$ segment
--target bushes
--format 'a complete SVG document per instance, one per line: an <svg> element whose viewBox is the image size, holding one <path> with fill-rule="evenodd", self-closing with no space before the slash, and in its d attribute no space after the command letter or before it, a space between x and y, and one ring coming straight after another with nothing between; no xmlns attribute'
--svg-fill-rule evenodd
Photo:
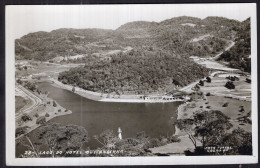
<svg viewBox="0 0 260 168"><path fill-rule="evenodd" d="M225 87L229 89L235 89L235 86L232 81L228 81L227 83L226 81Z"/></svg>
<svg viewBox="0 0 260 168"><path fill-rule="evenodd" d="M25 82L24 83L24 87L34 92L37 88L36 84L28 81L27 81Z"/></svg>
<svg viewBox="0 0 260 168"><path fill-rule="evenodd" d="M26 122L27 121L32 121L32 118L27 114L23 114L21 117L22 121Z"/></svg>
<svg viewBox="0 0 260 168"><path fill-rule="evenodd" d="M53 107L57 107L57 105L56 101L53 101Z"/></svg>
<svg viewBox="0 0 260 168"><path fill-rule="evenodd" d="M206 81L209 83L211 83L211 78L210 77L206 77Z"/></svg>
<svg viewBox="0 0 260 168"><path fill-rule="evenodd" d="M27 131L27 126L23 126L25 127L20 127L16 128L15 133L15 137L17 137L26 133Z"/></svg>
<svg viewBox="0 0 260 168"><path fill-rule="evenodd" d="M247 78L246 77L246 82L249 83L251 83L251 79Z"/></svg>
<svg viewBox="0 0 260 168"><path fill-rule="evenodd" d="M37 113L33 116L37 118L39 117L39 114Z"/></svg>
<svg viewBox="0 0 260 168"><path fill-rule="evenodd" d="M228 79L232 81L239 81L239 78L235 76L229 76L225 78Z"/></svg>
<svg viewBox="0 0 260 168"><path fill-rule="evenodd" d="M174 136L176 135L172 136L171 136L166 139L168 139L168 143L180 142L181 141L178 136Z"/></svg>
<svg viewBox="0 0 260 168"><path fill-rule="evenodd" d="M47 113L46 112L45 117L49 117L51 116Z"/></svg>
<svg viewBox="0 0 260 168"><path fill-rule="evenodd" d="M199 83L200 86L204 86L204 81L202 80L200 80Z"/></svg>
<svg viewBox="0 0 260 168"><path fill-rule="evenodd" d="M229 103L227 102L223 104L222 107L227 107Z"/></svg>
<svg viewBox="0 0 260 168"><path fill-rule="evenodd" d="M16 81L18 84L23 84L23 81L22 80L18 78Z"/></svg>
<svg viewBox="0 0 260 168"><path fill-rule="evenodd" d="M205 95L207 96L211 96L211 93L209 92Z"/></svg>
<svg viewBox="0 0 260 168"><path fill-rule="evenodd" d="M46 123L46 118L44 116L40 116L36 121L36 124L42 124Z"/></svg>
<svg viewBox="0 0 260 168"><path fill-rule="evenodd" d="M37 92L40 96L41 92L41 91L37 89Z"/></svg>

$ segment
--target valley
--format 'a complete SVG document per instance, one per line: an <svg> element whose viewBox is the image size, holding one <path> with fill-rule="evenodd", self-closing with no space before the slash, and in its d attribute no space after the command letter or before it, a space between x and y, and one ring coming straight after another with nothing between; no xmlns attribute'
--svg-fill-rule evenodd
<svg viewBox="0 0 260 168"><path fill-rule="evenodd" d="M98 134L104 129L104 125L97 120L99 112L102 121L108 118L117 124L108 123L107 127L113 129L120 127L123 131L127 130L126 139L133 138L137 132L144 131L151 135L158 145L150 144L146 138L147 144L141 150L149 150L146 155L186 155L187 151L196 153L198 146L211 145L214 137L220 138L218 144L223 143L221 136L227 138L233 135L239 137L252 132L251 113L251 61L248 42L250 28L248 19L243 22L220 17L208 17L204 19L184 16L170 19L159 22L146 22L142 21L127 23L114 30L92 29L60 29L49 32L37 32L28 34L15 41L16 63L16 96L20 96L26 99L25 103L20 103L19 109L16 113L16 128L17 140L27 133L30 137L35 129L46 123L64 120L68 124L77 122L91 132L91 136ZM221 127L221 135L216 132L205 134L196 129L204 126L202 123L219 125L223 123L228 125ZM125 112L128 117L147 119L147 125L140 124L143 129L135 128L133 133L130 127L126 127L122 122L123 121L133 126L135 121L127 121L123 113ZM152 133L148 126L154 121L159 123L154 128L157 132ZM101 125L96 125L97 129L93 128L94 123L87 116L91 117ZM195 123L198 115L203 115L201 123ZM91 139L90 147L100 147ZM186 125L191 122L198 125L190 126L188 132ZM158 118L151 116L147 117L149 111ZM234 150L232 154L242 154ZM82 122L85 119L92 124ZM116 121L118 116L122 121ZM135 111L130 110L132 105ZM84 109L78 107L84 105ZM212 116L210 119L204 117Z"/></svg>

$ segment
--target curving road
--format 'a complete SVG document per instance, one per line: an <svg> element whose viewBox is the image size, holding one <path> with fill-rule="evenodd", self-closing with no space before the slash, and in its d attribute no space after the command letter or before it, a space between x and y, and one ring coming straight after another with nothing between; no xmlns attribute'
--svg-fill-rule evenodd
<svg viewBox="0 0 260 168"><path fill-rule="evenodd" d="M28 107L24 109L22 109L17 113L16 114L16 119L17 119L24 114L26 114L30 112L36 108L41 104L42 104L42 99L41 99L34 94L32 93L28 90L22 86L20 85L16 85L16 89L18 89L20 91L27 97L32 101L32 104Z"/></svg>
<svg viewBox="0 0 260 168"><path fill-rule="evenodd" d="M198 80L186 86L179 89L180 91L191 92L192 92L191 88L192 88L201 80ZM215 60L224 52L222 52L220 53L215 56L211 58L210 57L210 61L215 62ZM230 45L224 50L226 51L230 49L230 48L234 46L235 42L232 41ZM213 72L212 74L209 75L212 77L218 73L222 73L219 71L215 71L217 72ZM227 68L227 70L230 69L232 68ZM203 62L198 63L200 64ZM217 68L216 70L218 70ZM224 70L223 68L222 70Z"/></svg>
<svg viewBox="0 0 260 168"><path fill-rule="evenodd" d="M234 43L236 42L231 41L231 44L224 50L227 51L236 44ZM220 53L215 56L210 59L212 60L217 60L222 53L223 55L223 52Z"/></svg>

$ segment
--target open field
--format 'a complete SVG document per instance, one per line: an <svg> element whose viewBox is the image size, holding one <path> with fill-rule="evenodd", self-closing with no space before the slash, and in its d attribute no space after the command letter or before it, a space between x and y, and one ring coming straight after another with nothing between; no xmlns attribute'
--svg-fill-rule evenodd
<svg viewBox="0 0 260 168"><path fill-rule="evenodd" d="M156 154L156 153L172 155L184 155L184 149L187 150L193 151L194 147L194 146L191 141L188 137L189 136L185 135L183 136L179 136L180 142L172 143L170 143L166 145L153 148L149 149L153 152L152 153ZM198 145L202 145L201 144L198 140L197 143Z"/></svg>
<svg viewBox="0 0 260 168"><path fill-rule="evenodd" d="M34 61L28 61L28 63L24 65L30 65L33 67L31 68L26 70L22 70L16 71L16 76L19 77L26 77L30 79L34 76L37 77L37 76L42 77L51 77L57 79L59 73L63 71L70 70L68 69L80 66L82 66L85 64L60 64L44 62Z"/></svg>
<svg viewBox="0 0 260 168"><path fill-rule="evenodd" d="M222 96L226 96L236 98L243 100L251 101L251 84L246 82L246 78L248 78L248 76L239 75L230 73L224 73L223 71L223 74L218 74L213 77L212 76L211 83L204 82L204 86L201 86L200 89L202 92L207 93L209 92L210 94ZM234 81L235 89L229 89L224 86L228 80L228 79L224 78L227 76L235 76L239 77L239 81Z"/></svg>
<svg viewBox="0 0 260 168"><path fill-rule="evenodd" d="M219 63L212 60L204 60L202 61L198 61L197 63L206 67L210 69L218 70L229 71L237 71L237 69L227 67L224 65Z"/></svg>
<svg viewBox="0 0 260 168"><path fill-rule="evenodd" d="M17 112L28 104L30 101L20 96L15 96L15 106L16 104L15 111Z"/></svg>

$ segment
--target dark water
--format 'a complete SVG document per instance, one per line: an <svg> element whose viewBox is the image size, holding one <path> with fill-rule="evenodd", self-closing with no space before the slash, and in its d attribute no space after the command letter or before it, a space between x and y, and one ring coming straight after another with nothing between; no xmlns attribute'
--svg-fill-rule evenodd
<svg viewBox="0 0 260 168"><path fill-rule="evenodd" d="M50 121L60 123L65 125L69 124L73 124L82 126L86 128L91 139L88 145L92 149L97 147L99 145L97 143L92 137L99 134L103 131L107 129L112 129L116 134L119 126L121 129L123 138L135 137L138 132L145 131L146 134L151 137L155 137L171 135L175 132L173 124L176 120L176 111L181 102L165 103L112 103L93 101L82 97L72 92L52 86L49 82L46 82L38 84L40 90L44 92L46 91L50 92L49 97L55 100L62 106L67 109L71 110L73 113L68 115L56 117Z"/></svg>

